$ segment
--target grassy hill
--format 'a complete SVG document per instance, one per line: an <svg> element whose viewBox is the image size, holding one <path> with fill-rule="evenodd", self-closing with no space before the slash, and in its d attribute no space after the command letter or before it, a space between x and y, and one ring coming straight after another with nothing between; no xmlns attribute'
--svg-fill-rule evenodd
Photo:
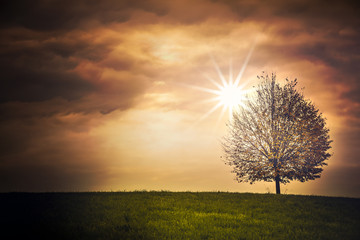
<svg viewBox="0 0 360 240"><path fill-rule="evenodd" d="M208 193L204 192L197 193L193 192L114 192L96 193L6 193L0 194L0 226L2 239L28 238L35 235L39 239L211 239L360 239L360 199L308 196L212 192Z"/></svg>

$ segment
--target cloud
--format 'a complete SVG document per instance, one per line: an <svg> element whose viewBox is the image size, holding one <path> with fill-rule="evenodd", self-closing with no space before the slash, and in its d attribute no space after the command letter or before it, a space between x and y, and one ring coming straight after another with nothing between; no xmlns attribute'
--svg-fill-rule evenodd
<svg viewBox="0 0 360 240"><path fill-rule="evenodd" d="M0 68L3 76L0 101L4 104L3 111L8 108L6 104L15 105L9 102L16 102L20 105L25 103L36 102L40 105L50 104L44 107L44 111L56 113L56 110L66 112L87 112L91 109L96 111L107 112L111 109L124 109L131 106L132 100L143 91L144 82L143 77L132 74L129 68L135 59L120 57L108 60L107 55L111 53L114 44L102 36L98 38L99 43L95 43L97 32L86 34L76 31L54 37L41 34L33 33L35 39L31 39L32 32L26 31L22 34L18 28L16 31L4 31L9 34L2 40L2 44L7 47L2 49L2 54L0 58ZM67 109L57 105L62 101L58 99L63 99L63 104ZM113 68L120 72L116 77ZM22 38L29 38L32 40L26 40ZM32 104L27 106L36 106Z"/></svg>
<svg viewBox="0 0 360 240"><path fill-rule="evenodd" d="M26 1L15 0L4 4L1 11L1 27L5 28L8 27L21 26L28 29L44 31L69 30L90 27L97 24L101 25L116 22L126 22L131 18L131 14L134 9L139 9L161 15L165 14L166 10L164 3L159 4L159 1L153 1L127 0L123 1L109 0L97 0L89 2L85 0L75 1L66 0L62 1L61 0L49 1L44 0Z"/></svg>
<svg viewBox="0 0 360 240"><path fill-rule="evenodd" d="M336 143L337 156L334 162L343 166L351 164L358 166L356 148L349 143L357 143L360 120L359 101L360 91L358 66L360 57L358 24L360 20L351 1L311 1L234 1L230 0L196 1L114 1L9 1L0 9L0 71L2 75L0 94L0 133L2 137L0 148L0 175L4 176L0 189L11 189L11 185L19 189L59 189L70 189L74 188L87 189L104 184L109 176L123 173L133 159L134 155L152 144L156 146L157 155L143 155L139 168L146 169L146 161L166 162L167 149L165 149L167 135L176 136L182 131L179 126L187 125L191 126L211 108L213 103L203 101L213 96L184 86L190 85L211 88L216 88L203 74L219 80L211 58L215 60L227 78L231 58L235 74L239 71L251 46L256 40L255 49L243 77L243 81L250 81L249 85L255 85L252 80L264 70L277 72L279 79L298 77L307 97L311 98L329 120ZM185 140L179 144L174 144L175 152L193 151L197 161L204 163L213 155L214 159L218 157L215 152L203 154L193 143L187 145ZM194 127L198 130L211 129L220 122L216 114ZM126 145L127 137L136 140L132 149L111 146ZM169 127L177 118L186 120L177 127ZM138 120L128 117L137 112L145 112L149 115L137 115ZM157 121L163 125L159 131L147 129L156 126ZM41 187L42 179L49 179L47 187ZM149 136L141 138L142 131L135 129L142 129ZM119 128L123 130L115 132L121 136L115 137L113 132ZM121 169L117 172L109 173L109 169ZM197 137L195 133L190 137L194 142ZM122 158L118 167L117 158ZM178 168L179 173L187 171ZM28 180L34 177L33 183Z"/></svg>

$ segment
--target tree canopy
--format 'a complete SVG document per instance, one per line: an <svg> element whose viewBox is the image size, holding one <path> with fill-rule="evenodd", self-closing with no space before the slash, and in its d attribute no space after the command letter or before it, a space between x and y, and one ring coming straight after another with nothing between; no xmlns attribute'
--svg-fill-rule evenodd
<svg viewBox="0 0 360 240"><path fill-rule="evenodd" d="M228 132L222 143L225 155L225 163L231 165L238 181L252 182L259 181L276 182L276 193L280 193L280 183L287 183L294 179L302 182L319 178L326 160L332 155L327 151L331 148L329 130L326 126L326 120L311 101L304 98L303 94L296 89L297 80L287 80L283 86L276 81L276 75L272 73L271 77L265 75L259 76L260 82L252 96L248 96L247 100L233 113L233 117L228 124Z"/></svg>

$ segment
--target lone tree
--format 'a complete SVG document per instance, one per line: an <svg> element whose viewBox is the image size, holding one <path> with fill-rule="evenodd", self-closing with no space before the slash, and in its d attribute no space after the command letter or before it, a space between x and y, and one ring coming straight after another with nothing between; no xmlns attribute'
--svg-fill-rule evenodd
<svg viewBox="0 0 360 240"><path fill-rule="evenodd" d="M262 81L257 87L253 97L249 97L239 109L233 113L233 118L228 125L228 133L222 142L225 155L225 163L232 166L238 182L246 182L265 181L269 182L276 181L276 193L280 195L280 183L287 183L294 179L302 182L319 178L326 160L332 155L327 152L331 147L330 143L329 130L325 125L325 119L311 101L304 98L303 94L296 90L297 80L291 80L286 79L286 83L282 86L276 81L276 75L272 73L271 78L265 74L258 78Z"/></svg>

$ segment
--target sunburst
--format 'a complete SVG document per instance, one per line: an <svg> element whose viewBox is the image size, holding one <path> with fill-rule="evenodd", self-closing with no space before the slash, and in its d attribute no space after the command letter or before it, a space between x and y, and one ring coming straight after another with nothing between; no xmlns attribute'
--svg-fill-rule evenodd
<svg viewBox="0 0 360 240"><path fill-rule="evenodd" d="M213 107L200 118L199 121L202 121L217 110L221 108L221 112L219 116L219 120L223 118L226 111L229 115L229 120L232 118L233 112L239 105L243 105L245 99L247 99L247 95L250 90L244 88L248 85L249 81L241 82L243 74L247 66L253 51L253 46L249 52L242 67L234 80L233 75L232 63L230 60L229 69L229 76L227 80L216 61L212 58L213 63L219 79L220 80L216 81L211 77L205 73L204 75L217 89L206 88L197 86L189 85L189 87L215 95L213 98L208 99L208 101L217 103Z"/></svg>

